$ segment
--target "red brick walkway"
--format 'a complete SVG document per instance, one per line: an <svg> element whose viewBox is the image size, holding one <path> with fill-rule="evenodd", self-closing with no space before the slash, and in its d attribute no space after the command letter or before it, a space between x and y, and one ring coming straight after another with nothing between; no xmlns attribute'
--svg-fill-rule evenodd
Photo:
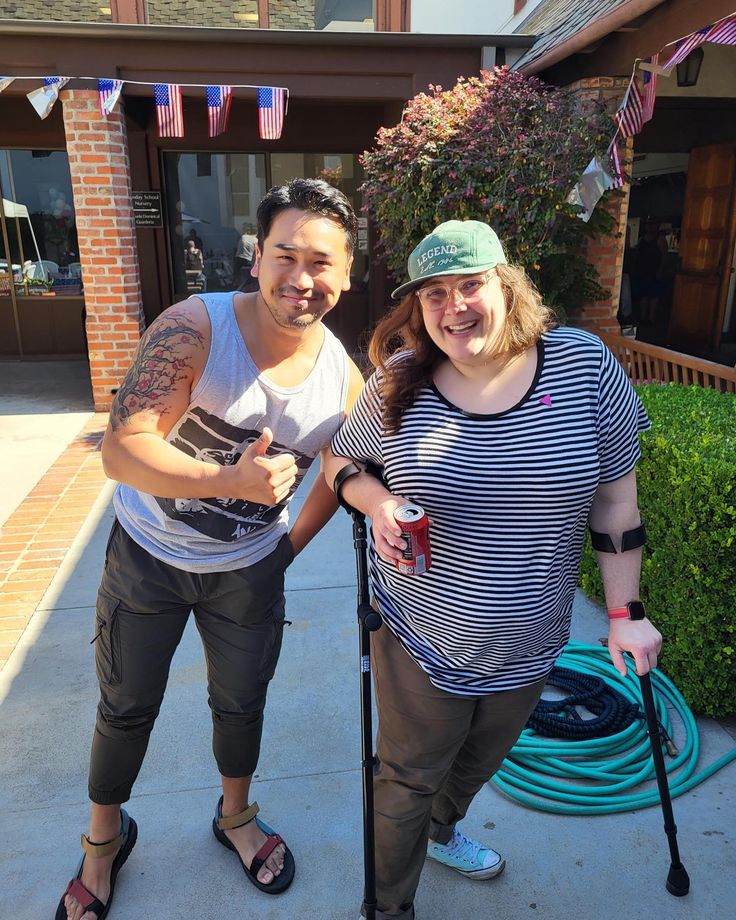
<svg viewBox="0 0 736 920"><path fill-rule="evenodd" d="M4 666L43 597L80 528L86 519L106 480L102 467L99 448L108 418L107 413L97 413L91 418L77 437L63 452L3 526L0 541L0 669Z"/></svg>

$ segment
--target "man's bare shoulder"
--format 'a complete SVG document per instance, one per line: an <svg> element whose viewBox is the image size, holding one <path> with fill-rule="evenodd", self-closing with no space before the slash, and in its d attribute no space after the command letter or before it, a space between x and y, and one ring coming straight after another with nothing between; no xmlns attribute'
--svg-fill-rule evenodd
<svg viewBox="0 0 736 920"><path fill-rule="evenodd" d="M146 331L147 335L156 326L168 327L177 326L187 326L204 337L205 342L209 340L210 334L210 320L204 303L198 296L192 296L184 300L176 303L167 308L157 317ZM190 343L196 346L196 342Z"/></svg>

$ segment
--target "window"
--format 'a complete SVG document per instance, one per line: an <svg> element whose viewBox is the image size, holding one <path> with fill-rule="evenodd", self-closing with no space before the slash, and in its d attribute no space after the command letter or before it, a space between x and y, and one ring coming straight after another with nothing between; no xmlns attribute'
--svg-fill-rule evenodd
<svg viewBox="0 0 736 920"><path fill-rule="evenodd" d="M166 191L167 221L174 291L177 298L204 291L230 291L249 281L252 241L255 231L257 205L266 192L266 160L263 154L234 153L224 154L164 152L163 156Z"/></svg>
<svg viewBox="0 0 736 920"><path fill-rule="evenodd" d="M0 190L2 194L2 229L3 251L0 257L0 272L5 279L0 287L0 296L7 292L7 276L11 274L16 295L23 296L45 294L81 294L82 282L78 250L75 216L67 153L63 151L37 150L0 150Z"/></svg>
<svg viewBox="0 0 736 920"><path fill-rule="evenodd" d="M176 25L245 28L259 28L258 0L207 0L195 2L191 0L146 0L148 23L156 25Z"/></svg>
<svg viewBox="0 0 736 920"><path fill-rule="evenodd" d="M112 12L109 0L66 0L53 4L43 0L17 0L10 4L2 4L2 18L29 20L51 20L77 22L112 22Z"/></svg>
<svg viewBox="0 0 736 920"><path fill-rule="evenodd" d="M375 27L374 22L374 0L269 0L269 24L272 29L299 30L373 31Z"/></svg>

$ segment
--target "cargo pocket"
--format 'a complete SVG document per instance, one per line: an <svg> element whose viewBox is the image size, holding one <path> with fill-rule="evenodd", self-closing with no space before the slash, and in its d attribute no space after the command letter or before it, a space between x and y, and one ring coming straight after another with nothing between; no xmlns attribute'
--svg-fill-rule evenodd
<svg viewBox="0 0 736 920"><path fill-rule="evenodd" d="M264 645L258 677L259 681L267 683L273 678L281 651L285 621L285 601L283 596L272 608L268 616Z"/></svg>
<svg viewBox="0 0 736 920"><path fill-rule="evenodd" d="M121 680L119 637L119 626L117 614L120 603L118 599L99 591L97 599L96 618L96 633L92 641L95 646L95 657L97 677L102 684L118 684Z"/></svg>

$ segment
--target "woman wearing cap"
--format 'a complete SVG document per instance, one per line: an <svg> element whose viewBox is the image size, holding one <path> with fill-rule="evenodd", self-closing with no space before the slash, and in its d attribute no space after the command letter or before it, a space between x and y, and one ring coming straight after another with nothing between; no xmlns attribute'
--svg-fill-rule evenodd
<svg viewBox="0 0 736 920"><path fill-rule="evenodd" d="M623 651L632 652L640 675L655 666L662 638L645 616L638 592L643 531L637 507L634 468L639 457L638 434L650 424L621 367L597 337L579 329L559 327L522 269L509 265L494 230L478 221L448 221L422 240L408 259L409 280L393 293L402 301L376 326L369 353L376 370L334 441L326 478L337 481L341 500L372 518L371 576L374 601L386 624L372 639L379 722L375 782L377 897L380 918L414 918L413 901L424 859L428 855L472 879L491 879L505 868L502 856L456 829L478 790L494 773L518 737L568 636L586 524L595 532L610 619L609 648L615 666L625 674ZM421 505L430 517L431 568L422 575L402 575L395 566L404 545L393 512L408 501ZM364 471L366 463L383 468L383 481Z"/></svg>

